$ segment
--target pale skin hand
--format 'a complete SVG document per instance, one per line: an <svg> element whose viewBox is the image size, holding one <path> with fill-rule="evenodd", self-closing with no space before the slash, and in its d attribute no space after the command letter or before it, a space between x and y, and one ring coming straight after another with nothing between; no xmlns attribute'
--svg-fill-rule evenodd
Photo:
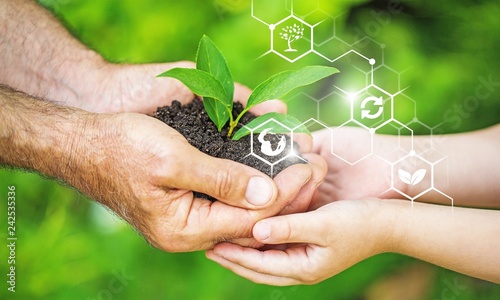
<svg viewBox="0 0 500 300"><path fill-rule="evenodd" d="M449 169L445 172L435 172L434 177L435 186L440 187L441 191L454 198L454 205L459 206L500 208L500 186L496 183L500 175L500 162L498 158L500 146L500 124L483 130L467 133L433 136L434 148L448 157ZM367 197L399 198L403 196L393 191L386 192L391 186L390 182L391 171L387 164L373 155L353 166L348 164L331 154L331 131L326 129L313 133L313 152L321 156L327 161L328 169L324 184L320 185L318 196L312 204L310 210L337 200L346 199L358 199ZM360 128L336 128L333 143L336 153L347 156L361 157L371 146L366 138L367 131ZM392 153L399 143L409 145L411 137L401 137L399 141L396 136L382 135L375 135L375 153ZM418 201L450 205L449 199L436 199L430 193L418 198ZM428 137L414 136L414 149L428 149ZM409 186L396 179L394 184L400 191L416 195ZM430 187L430 176L426 176L424 181ZM391 157L392 161L396 161L399 157Z"/></svg>
<svg viewBox="0 0 500 300"><path fill-rule="evenodd" d="M324 182L319 188L317 195L310 206L310 210L320 207L333 201L344 199L359 199L367 197L376 197L383 193L390 188L390 169L387 164L373 155L354 165L349 164L332 154L332 137L334 137L333 144L335 148L335 153L344 158L348 158L353 161L364 156L371 147L371 142L367 137L369 135L367 131L359 128L351 127L336 128L333 135L330 129L321 130L313 133L313 143L312 152L317 154L324 158L327 163L328 171ZM377 151L382 152L393 152L393 144L392 137L386 136L381 137L382 142L377 144ZM406 186L401 184L397 186L401 191L406 191ZM397 193L386 194L387 197L398 197Z"/></svg>
<svg viewBox="0 0 500 300"><path fill-rule="evenodd" d="M500 159L498 159L500 152L500 123L488 128L471 132L436 136L434 139L436 149L448 156L449 164L448 180L449 184L445 184L446 180L445 176L436 176L435 183L442 187L443 191L454 198L454 205L483 208L500 208L500 186L497 179L500 178ZM433 202L431 197L423 197L422 201L429 202ZM422 137L417 137L417 143L423 143L425 139ZM431 178L426 178L428 185Z"/></svg>
<svg viewBox="0 0 500 300"><path fill-rule="evenodd" d="M127 112L154 113L157 107L168 105L175 99L183 103L191 102L195 96L179 81L169 78L154 78L159 74L174 67L193 68L195 63L185 61L181 62L133 65L127 64L112 64L107 62L97 53L87 48L68 33L50 13L31 0L0 0L0 54L0 82L27 93L63 104L95 112ZM254 109L254 113L260 114L271 111L285 112L286 108L281 101L272 101ZM248 88L236 83L234 99L246 103L249 93Z"/></svg>
<svg viewBox="0 0 500 300"><path fill-rule="evenodd" d="M121 198L109 197L109 188L101 184L95 197L106 204L113 203L111 207L132 224L143 221L144 230L139 223L137 226L155 246L167 251L190 251L210 248L220 241L231 241L245 245L256 246L251 234L252 226L260 219L278 214L281 210L295 212L306 210L315 189L320 183L326 170L322 159L314 155L305 156L310 160L309 165L298 165L290 167L275 177L274 182L255 169L231 161L212 158L193 148L180 134L154 119L135 114L115 115L104 121L105 127L121 129L112 141L102 148L106 157L97 167L98 182L123 183L113 189L114 193L123 194ZM139 208L143 213L137 216L122 214L120 208L123 204ZM212 195L220 201L216 202L193 198L193 190ZM133 162L122 162L124 156L134 158ZM271 189L272 195L267 194L266 188L268 184L276 188ZM91 143L84 143L83 153L88 153L87 145Z"/></svg>
<svg viewBox="0 0 500 300"><path fill-rule="evenodd" d="M43 102L5 88L0 88L1 100L5 102L7 116L3 119L2 164L31 169L63 180L109 207L140 230L153 245L168 251L190 251L209 248L218 241L229 240L246 245L256 244L251 237L251 227L257 220L279 213L303 211L308 207L312 192L318 185L325 173L324 163L316 155L309 156L311 164L293 167L276 177L274 181L252 168L232 162L215 159L201 153L189 145L182 136L157 120L141 115L130 114L114 115L96 115ZM55 18L32 1L25 0L15 1L0 0L0 41L1 61L0 80L28 93L35 94L59 103L95 112L142 112L149 113L175 99L185 103L193 99L194 95L177 80L154 77L172 67L194 67L193 63L185 62L166 64L122 65L108 64L96 53L88 49L68 34ZM272 111L285 111L284 103L272 101L256 107L252 110L256 114ZM236 83L235 99L245 102L249 94L249 89ZM190 190L203 192L221 200L214 203L194 198ZM16 128L15 124L24 124L22 128Z"/></svg>
<svg viewBox="0 0 500 300"><path fill-rule="evenodd" d="M369 197L388 188L388 183L380 178L383 165L378 164L379 160L367 160L363 167L343 165L330 152L329 130L315 133L313 151L327 160L328 172L324 182L318 189L316 200L311 206L321 208L307 213L271 218L257 223L253 231L255 239L265 244L286 244L275 248L279 250L260 251L223 243L207 253L208 257L239 274L252 280L275 285L286 285L304 283L316 283L340 272L362 260L382 252L399 252L469 275L500 283L500 273L495 263L500 243L500 212L467 208L456 208L418 203L411 204L402 200L340 201L341 197ZM495 175L500 168L497 164L499 125L481 131L438 137L440 143L436 146L450 157L450 187L446 192L454 196L458 204L498 207L498 185L494 182L499 176ZM337 136L337 150L347 155L363 150L358 142L362 129L346 128ZM379 147L392 147L397 141L395 137L379 136ZM305 243L305 245L286 245L289 243ZM416 137L416 143L422 143L422 138ZM427 196L426 201L438 202ZM474 174L472 179L467 173ZM437 177L437 182L444 179Z"/></svg>
<svg viewBox="0 0 500 300"><path fill-rule="evenodd" d="M285 244L285 249L261 251L227 243L218 244L214 250L207 251L207 257L238 274L255 282L274 285L314 284L337 274L368 257L385 252L396 252L411 256L466 274L500 284L500 271L497 265L500 242L500 212L468 208L454 208L422 203L414 203L413 207L407 201L397 200L375 200L337 201L310 212L299 214L274 217L258 222L253 229L254 237L260 242L268 244Z"/></svg>
<svg viewBox="0 0 500 300"><path fill-rule="evenodd" d="M252 245L251 233L252 227L258 220L274 215L285 209L291 212L304 211L309 204L312 194L323 178L326 168L321 158L315 155L306 156L310 164L292 166L275 177L274 181L253 168L230 161L213 158L192 147L180 134L156 119L141 114L93 114L77 109L55 105L0 86L0 165L7 165L34 170L65 181L79 190L109 207L139 230L156 247L170 252L191 251L210 248L219 241L234 241L244 245ZM208 194L220 200L216 202L193 198L193 190Z"/></svg>

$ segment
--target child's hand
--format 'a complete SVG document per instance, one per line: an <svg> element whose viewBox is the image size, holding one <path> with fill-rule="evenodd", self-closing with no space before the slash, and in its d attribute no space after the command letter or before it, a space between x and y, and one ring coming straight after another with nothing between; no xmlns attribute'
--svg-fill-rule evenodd
<svg viewBox="0 0 500 300"><path fill-rule="evenodd" d="M217 245L214 250L207 251L207 257L238 274L255 282L273 285L313 284L326 279L373 255L389 250L391 233L390 226L383 226L387 224L376 219L380 204L379 200L358 200L354 201L339 201L324 206L315 211L299 214L273 217L259 222L253 228L254 237L260 242L274 245L272 250L262 251L226 243Z"/></svg>
<svg viewBox="0 0 500 300"><path fill-rule="evenodd" d="M332 147L335 154L354 162L370 153L372 148L372 138L367 130L353 127L340 127L342 128L326 129L313 133L313 145L312 151L327 160L328 172L323 183L318 190L317 196L309 209L314 209L334 201L345 199L360 199L369 197L398 198L402 196L391 190L391 167L375 155L371 155L358 163L351 165L336 156L332 155ZM397 149L399 141L397 137L382 135L378 135L374 138L373 147L373 153L395 155L394 149ZM395 181L393 185L403 192L407 192L408 187L400 181ZM390 156L384 158L395 162L395 157Z"/></svg>
<svg viewBox="0 0 500 300"><path fill-rule="evenodd" d="M315 211L299 214L273 217L259 222L253 227L253 235L260 242L271 245L266 248L275 250L261 251L229 244L219 244L214 249L207 252L207 257L238 274L256 282L274 285L312 284L328 278L371 256L384 252L394 252L410 256L462 273L500 284L500 271L497 264L500 245L500 211L492 210L441 206L415 202L411 204L401 200L360 200L350 201L340 200L324 206Z"/></svg>

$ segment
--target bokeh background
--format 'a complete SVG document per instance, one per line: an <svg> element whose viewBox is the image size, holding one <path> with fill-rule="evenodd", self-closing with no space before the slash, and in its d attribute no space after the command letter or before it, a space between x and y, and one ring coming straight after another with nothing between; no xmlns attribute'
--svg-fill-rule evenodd
<svg viewBox="0 0 500 300"><path fill-rule="evenodd" d="M396 254L383 254L367 260L320 284L283 288L258 285L241 278L205 259L203 253L170 254L153 249L127 225L90 200L71 189L38 175L9 170L0 170L1 187L12 184L17 187L17 299L345 299L500 299L500 287L495 285ZM500 20L500 5L498 1L449 0L400 1L404 8L400 13L392 13L388 7L397 1L352 0L326 1L295 0L295 13L312 23L323 20L317 29L317 46L325 56L332 57L352 48L385 64L376 73L377 83L393 92L407 88L396 106L397 117L419 134L462 132L486 127L500 122L500 84L489 88L489 96L478 99L476 88L482 84L482 78L500 83ZM177 1L167 0L39 0L40 4L53 12L78 39L104 56L107 60L118 63L137 63L194 60L198 41L203 34L209 35L224 53L236 80L252 87L276 72L312 64L334 65L343 72L335 78L301 90L287 97L290 102L289 112L304 120L320 115L322 121L331 126L340 125L345 121L345 102L334 95L333 84L358 85L361 73L351 72L358 62L354 57L332 63L312 53L292 64L274 54L257 58L269 50L269 28L251 17L250 1L240 0ZM270 24L289 15L290 1L256 1L255 13ZM0 221L6 223L6 205L0 205ZM0 298L9 299L3 280ZM6 257L6 249L0 249L1 257ZM362 43L355 43L365 36L369 37ZM7 236L3 228L0 237Z"/></svg>

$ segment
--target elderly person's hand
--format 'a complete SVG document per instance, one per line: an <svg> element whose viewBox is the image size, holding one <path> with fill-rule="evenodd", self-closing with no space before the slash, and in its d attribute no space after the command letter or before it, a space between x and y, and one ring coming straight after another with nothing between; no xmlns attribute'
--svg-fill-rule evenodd
<svg viewBox="0 0 500 300"><path fill-rule="evenodd" d="M0 101L2 108L0 115L0 151L2 164L34 170L65 181L79 190L107 206L133 225L155 246L167 251L190 251L210 248L218 242L236 240L244 244L250 244L243 239L251 237L251 229L258 220L277 214L284 209L293 212L307 209L313 193L323 178L326 168L322 159L315 155L306 156L311 163L291 166L273 179L253 168L231 161L214 158L203 153L193 147L177 132L155 118L136 113L108 114L95 114L74 108L64 107L30 97L2 86L0 90ZM193 191L207 194L219 200L215 202L193 197Z"/></svg>

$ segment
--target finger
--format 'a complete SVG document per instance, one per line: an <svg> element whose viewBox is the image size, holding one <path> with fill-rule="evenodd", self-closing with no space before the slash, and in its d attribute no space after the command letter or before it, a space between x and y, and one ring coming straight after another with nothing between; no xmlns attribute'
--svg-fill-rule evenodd
<svg viewBox="0 0 500 300"><path fill-rule="evenodd" d="M199 249L209 249L221 242L229 242L247 247L256 248L263 246L263 244L252 237L252 230L257 221L275 215L281 210L288 195L283 195L276 200L276 204L265 209L253 211L227 205L222 202L218 201L211 203L208 207L198 204L210 202L207 200L198 199L188 207L184 207L182 210L198 211L201 217L194 220L188 220L188 226L195 232L191 236L202 237L207 242Z"/></svg>
<svg viewBox="0 0 500 300"><path fill-rule="evenodd" d="M271 112L276 112L285 114L287 110L287 106L283 101L279 100L269 100L265 102L260 104L259 104L249 110L256 115L260 115ZM249 97L252 91L247 87L239 83L235 83L234 100L239 102L246 106Z"/></svg>
<svg viewBox="0 0 500 300"><path fill-rule="evenodd" d="M280 277L259 273L241 266L223 258L210 254L207 254L207 258L217 263L223 267L242 277L247 279L258 284L263 284L275 286L284 286L297 285L301 283L293 278Z"/></svg>
<svg viewBox="0 0 500 300"><path fill-rule="evenodd" d="M223 257L216 254L214 250L210 250L206 252L206 257L211 260L216 262L225 268L229 269L235 273L256 283L263 284L278 286L283 286L300 284L300 282L295 279L287 277L275 276L270 274L264 273L260 273L228 260ZM245 248L234 248L235 253L239 253L239 251L244 251ZM253 251L260 252L258 250L248 249Z"/></svg>
<svg viewBox="0 0 500 300"><path fill-rule="evenodd" d="M302 153L306 153L311 152L313 144L313 140L311 135L303 133L294 133L293 136L293 141L298 144L300 149L297 149Z"/></svg>
<svg viewBox="0 0 500 300"><path fill-rule="evenodd" d="M154 113L159 106L170 105L173 100L177 100L183 104L191 102L195 96L183 83L175 79L166 77L155 77L158 75L173 68L195 68L195 63L186 61L179 61L181 62L156 64L124 65L119 65L121 72L119 72L119 82L134 82L135 84L129 87L130 95L125 94L125 100L122 104L121 111L126 112L138 112L150 114ZM121 89L118 93L123 93Z"/></svg>
<svg viewBox="0 0 500 300"><path fill-rule="evenodd" d="M312 172L312 176L310 180L304 185L296 196L295 199L280 212L279 215L283 215L306 211L309 207L314 194L318 187L323 181L326 175L327 169L326 163L323 158L317 155L308 153L310 154L303 154L303 157L308 160L308 165Z"/></svg>
<svg viewBox="0 0 500 300"><path fill-rule="evenodd" d="M234 92L234 100L239 102L246 106L248 99L252 91L251 90L251 89L246 86L239 83L235 83L234 86L235 87Z"/></svg>
<svg viewBox="0 0 500 300"><path fill-rule="evenodd" d="M258 249L264 246L265 245L257 241L252 237L248 238L240 238L231 240L231 243L234 244L244 247Z"/></svg>
<svg viewBox="0 0 500 300"><path fill-rule="evenodd" d="M274 179L276 185L278 190L278 196L272 206L267 209L249 212L254 216L256 222L257 221L277 214L292 202L296 198L302 187L308 183L312 177L312 169L306 164L297 164L287 168L278 174Z"/></svg>
<svg viewBox="0 0 500 300"><path fill-rule="evenodd" d="M154 223L151 227L154 232L155 240L157 246L162 249L169 252L184 252L211 249L217 244L221 242L247 238L248 240L252 239L252 228L256 221L253 216L249 214L249 210L227 205L219 201L214 202L204 199L193 198L192 192L188 192L164 206L165 210L159 207Z"/></svg>
<svg viewBox="0 0 500 300"><path fill-rule="evenodd" d="M259 274L264 274L277 277L294 279L301 282L305 282L316 278L306 278L307 274L313 273L314 268L313 264L318 264L317 258L319 249L317 246L310 246L306 245L288 248L283 251L275 250L260 251L255 249L241 247L233 244L223 243L216 246L213 250L213 256L218 256L225 260L244 268L255 272Z"/></svg>
<svg viewBox="0 0 500 300"><path fill-rule="evenodd" d="M279 100L269 100L267 101L259 104L255 106L250 109L251 112L257 115L262 115L271 112L275 112L283 114L286 114L287 108L286 104L283 101Z"/></svg>
<svg viewBox="0 0 500 300"><path fill-rule="evenodd" d="M275 177L274 181L269 179L276 190L272 191L272 205L262 206L249 205L247 201L256 195L262 195L262 191L265 187L254 186L255 193L247 193L253 185L249 183L252 177L264 176L265 180L269 178L253 168L232 161L213 158L197 150L187 143L180 135L172 134L171 139L180 139L182 143L168 142L175 144L165 155L165 164L156 184L167 188L188 191L197 191L217 197L222 201L211 202L198 199L192 199L192 193L185 194L182 199L173 202L168 206L180 216L182 211L186 217L180 219L188 219L184 223L182 232L184 239L190 241L203 239L203 244L197 248L210 248L218 242L232 240L239 238L251 238L253 225L259 220L275 215L294 199L300 190L312 177L312 169L307 165L295 165L288 168ZM175 209L174 205L180 205L180 203L186 204L181 208ZM255 208L252 210L247 210L238 207ZM226 184L227 188L220 188Z"/></svg>
<svg viewBox="0 0 500 300"><path fill-rule="evenodd" d="M172 78L164 77L163 79L168 81L169 79L171 82L169 86L166 95L158 95L164 99L168 99L170 105L172 100L177 100L182 104L186 104L192 102L195 97L192 91L188 88L181 82L177 80ZM173 68L196 68L195 63L190 61L179 61L179 62L160 64L160 66L162 65L165 67L158 67L158 70L162 69L156 76L161 73ZM162 84L166 87L168 85Z"/></svg>
<svg viewBox="0 0 500 300"><path fill-rule="evenodd" d="M263 243L268 244L301 243L309 243L322 246L326 246L326 241L329 235L328 228L325 224L328 224L328 219L324 219L322 212L315 211L311 212L273 217L260 221L253 226L253 235L256 240Z"/></svg>
<svg viewBox="0 0 500 300"><path fill-rule="evenodd" d="M197 226L202 228L202 234L198 235L212 244L204 248L206 249L212 248L221 242L231 242L235 241L240 242L245 246L257 245L261 244L252 237L252 230L253 226L256 222L255 217L250 213L251 211L241 208L230 206L220 201L216 201L211 204L209 212L196 222L192 222Z"/></svg>
<svg viewBox="0 0 500 300"><path fill-rule="evenodd" d="M286 105L284 101L278 100L269 100L259 104L251 108L249 111L257 115L262 115L271 112L275 112L283 114L286 114ZM252 93L252 90L245 86L239 83L234 83L234 101L237 101L246 106L248 102L248 99Z"/></svg>
<svg viewBox="0 0 500 300"><path fill-rule="evenodd" d="M263 209L249 210L228 205L220 201L212 202L205 200L197 199L193 202L186 201L186 207L183 209L192 216L186 223L188 226L187 235L198 239L202 238L205 242L201 248L207 249L222 241L231 241L242 238L252 238L252 229L254 224L258 221L277 214L281 210L294 198L304 184L307 183L311 176L311 169L306 165L296 165L289 168L275 177L275 181L278 188L278 196L274 202L274 204ZM197 212L195 215L191 212Z"/></svg>
<svg viewBox="0 0 500 300"><path fill-rule="evenodd" d="M276 245L270 244L266 244L265 246L258 248L261 251L274 250L285 251L288 249L290 249L296 247L303 247L309 244L301 243L290 243L288 244L274 244Z"/></svg>
<svg viewBox="0 0 500 300"><path fill-rule="evenodd" d="M329 153L331 150L331 130L328 128L326 128L321 130L313 132L312 135L313 144L312 148L312 152L317 153L319 154L324 147L327 147Z"/></svg>
<svg viewBox="0 0 500 300"><path fill-rule="evenodd" d="M277 197L278 191L276 186L272 179L254 168L232 161L224 159L215 158L201 152L191 147L182 148L183 155L178 157L177 161L173 163L173 166L168 175L173 188L195 191L209 195L229 205L250 209L259 209L271 205Z"/></svg>

